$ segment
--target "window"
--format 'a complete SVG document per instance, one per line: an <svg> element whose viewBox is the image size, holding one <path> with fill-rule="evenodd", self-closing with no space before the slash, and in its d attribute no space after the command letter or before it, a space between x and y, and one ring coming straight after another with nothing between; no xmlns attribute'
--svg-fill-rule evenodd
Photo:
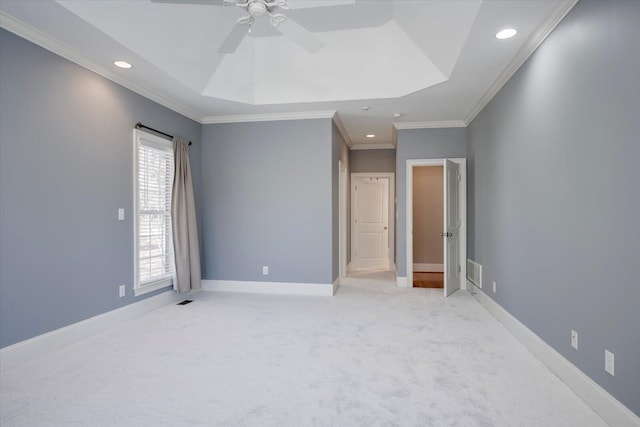
<svg viewBox="0 0 640 427"><path fill-rule="evenodd" d="M134 130L134 176L135 270L134 291L136 296L162 288L173 284L174 268L171 216L171 196L174 167L172 142L138 130Z"/></svg>

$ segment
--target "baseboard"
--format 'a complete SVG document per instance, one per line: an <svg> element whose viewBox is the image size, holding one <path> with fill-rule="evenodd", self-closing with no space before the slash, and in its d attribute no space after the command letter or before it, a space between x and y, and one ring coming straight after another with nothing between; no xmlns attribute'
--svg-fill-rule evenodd
<svg viewBox="0 0 640 427"><path fill-rule="evenodd" d="M295 283L285 282L263 282L241 281L217 280L202 280L202 287L203 291L223 292L252 293L266 294L289 295L328 296L333 296L337 290L338 283L328 284Z"/></svg>
<svg viewBox="0 0 640 427"><path fill-rule="evenodd" d="M146 313L184 298L184 295L179 295L171 290L143 300L49 332L0 349L0 370L5 371L35 359L40 356L59 349L78 341L123 323Z"/></svg>
<svg viewBox="0 0 640 427"><path fill-rule="evenodd" d="M335 295L339 289L340 287L340 282L341 278L339 277L334 281L333 286L333 294L331 295Z"/></svg>
<svg viewBox="0 0 640 427"><path fill-rule="evenodd" d="M400 288L412 288L413 286L412 282L411 284L410 284L407 277L406 276L402 277L398 276L397 279L397 287Z"/></svg>
<svg viewBox="0 0 640 427"><path fill-rule="evenodd" d="M420 263L414 263L413 266L413 271L416 272L444 272L444 264L440 264Z"/></svg>
<svg viewBox="0 0 640 427"><path fill-rule="evenodd" d="M508 330L517 338L540 360L571 389L609 425L619 427L640 427L640 418L559 353L482 291L471 283L467 282L467 289L475 289L474 297Z"/></svg>

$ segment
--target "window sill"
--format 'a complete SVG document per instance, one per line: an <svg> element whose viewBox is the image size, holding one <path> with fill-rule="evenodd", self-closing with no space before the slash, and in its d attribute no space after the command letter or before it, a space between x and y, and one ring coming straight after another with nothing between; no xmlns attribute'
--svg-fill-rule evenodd
<svg viewBox="0 0 640 427"><path fill-rule="evenodd" d="M172 286L173 284L173 278L166 278L155 282L151 282L138 287L134 288L134 294L136 297L161 289Z"/></svg>

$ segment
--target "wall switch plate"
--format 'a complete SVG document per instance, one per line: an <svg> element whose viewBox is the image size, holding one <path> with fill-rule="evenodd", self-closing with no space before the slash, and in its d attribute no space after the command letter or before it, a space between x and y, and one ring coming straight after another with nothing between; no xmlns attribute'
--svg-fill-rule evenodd
<svg viewBox="0 0 640 427"><path fill-rule="evenodd" d="M605 349L605 371L609 373L610 375L614 376L614 354Z"/></svg>
<svg viewBox="0 0 640 427"><path fill-rule="evenodd" d="M267 266L263 266L262 269L262 274L264 275L268 275L269 273L269 267Z"/></svg>
<svg viewBox="0 0 640 427"><path fill-rule="evenodd" d="M575 349L577 350L578 348L578 334L576 331L572 330L571 331L571 346Z"/></svg>
<svg viewBox="0 0 640 427"><path fill-rule="evenodd" d="M119 221L123 221L125 218L125 212L124 208L119 208L118 211L118 219Z"/></svg>
<svg viewBox="0 0 640 427"><path fill-rule="evenodd" d="M124 297L125 295L125 285L120 285L119 288L119 297Z"/></svg>
<svg viewBox="0 0 640 427"><path fill-rule="evenodd" d="M495 281L493 281L492 284L493 288L491 289L493 289L493 293L496 293L497 286Z"/></svg>

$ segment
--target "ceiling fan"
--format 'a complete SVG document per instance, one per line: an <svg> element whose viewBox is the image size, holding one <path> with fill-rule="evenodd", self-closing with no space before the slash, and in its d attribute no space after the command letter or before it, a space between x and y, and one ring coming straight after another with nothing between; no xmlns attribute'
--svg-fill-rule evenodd
<svg viewBox="0 0 640 427"><path fill-rule="evenodd" d="M290 10L288 0L150 0L154 3L193 4L220 6L236 6L245 10L247 15L239 18L231 31L219 47L217 53L226 54L235 52L242 40L249 31L253 23L258 19L268 17L272 27L311 53L319 51L324 45L320 40L290 17L277 12L281 10Z"/></svg>

